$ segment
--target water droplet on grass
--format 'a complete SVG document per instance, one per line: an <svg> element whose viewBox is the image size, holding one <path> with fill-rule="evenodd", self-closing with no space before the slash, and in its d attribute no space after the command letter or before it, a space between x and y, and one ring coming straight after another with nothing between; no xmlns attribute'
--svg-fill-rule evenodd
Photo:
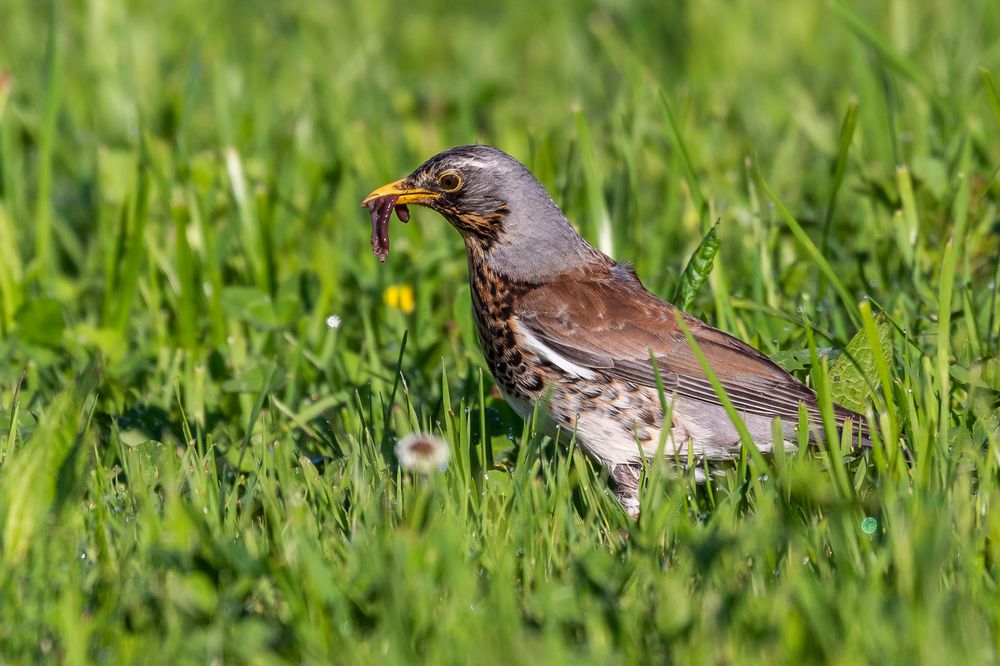
<svg viewBox="0 0 1000 666"><path fill-rule="evenodd" d="M872 535L877 529L878 527L878 522L874 517L868 516L861 523L861 530L866 534Z"/></svg>

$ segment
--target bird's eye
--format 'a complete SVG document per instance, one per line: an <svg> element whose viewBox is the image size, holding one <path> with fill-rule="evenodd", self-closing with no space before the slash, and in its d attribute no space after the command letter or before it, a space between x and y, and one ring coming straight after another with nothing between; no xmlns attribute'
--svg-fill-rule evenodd
<svg viewBox="0 0 1000 666"><path fill-rule="evenodd" d="M459 189L462 184L462 180L460 176L453 172L445 172L438 177L438 183L442 189L448 192L453 192Z"/></svg>

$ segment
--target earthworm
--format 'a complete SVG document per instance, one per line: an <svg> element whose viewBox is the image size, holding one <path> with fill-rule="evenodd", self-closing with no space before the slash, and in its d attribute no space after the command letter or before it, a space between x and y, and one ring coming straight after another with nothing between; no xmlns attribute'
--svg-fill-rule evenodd
<svg viewBox="0 0 1000 666"><path fill-rule="evenodd" d="M409 210L405 204L395 205L398 195L388 195L370 201L367 205L370 212L372 225L371 246L374 253L380 262L384 262L388 256L390 245L388 228L393 209L401 222L409 222Z"/></svg>

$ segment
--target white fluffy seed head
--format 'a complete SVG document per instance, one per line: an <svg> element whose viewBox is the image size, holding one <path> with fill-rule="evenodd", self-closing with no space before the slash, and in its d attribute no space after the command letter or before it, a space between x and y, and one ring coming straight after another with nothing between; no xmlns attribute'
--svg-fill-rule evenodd
<svg viewBox="0 0 1000 666"><path fill-rule="evenodd" d="M400 439L395 446L395 452L400 465L404 470L427 474L446 470L450 459L450 450L447 443L435 435L423 433L412 433Z"/></svg>

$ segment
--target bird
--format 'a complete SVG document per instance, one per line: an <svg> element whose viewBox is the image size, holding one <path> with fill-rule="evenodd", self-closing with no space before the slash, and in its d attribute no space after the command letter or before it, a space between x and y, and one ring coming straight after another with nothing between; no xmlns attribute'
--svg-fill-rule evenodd
<svg viewBox="0 0 1000 666"><path fill-rule="evenodd" d="M695 475L703 482L706 469L739 457L743 439L697 355L699 350L760 453L771 454L777 446L794 452L801 408L804 412L810 441L821 442L824 436L817 394L751 345L683 311L645 288L632 266L615 260L585 241L530 169L509 154L486 144L455 147L432 156L406 177L373 190L362 202L372 216L371 250L384 262L389 252L388 224L394 210L402 222L410 220L409 204L419 205L440 213L464 238L475 326L486 362L501 395L525 421L540 414L539 429L553 437L570 432L581 449L607 470L615 496L628 516L640 516L639 486L643 464L658 454L683 467L693 461ZM838 431L850 427L852 440L870 445L867 423L860 414L836 404L832 409ZM779 418L781 441L773 441L773 422Z"/></svg>

